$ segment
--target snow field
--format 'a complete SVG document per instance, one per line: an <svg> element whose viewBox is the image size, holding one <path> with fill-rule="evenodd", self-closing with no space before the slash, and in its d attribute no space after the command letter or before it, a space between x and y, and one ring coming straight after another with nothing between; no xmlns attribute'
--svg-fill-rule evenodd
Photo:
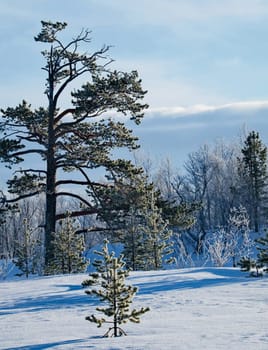
<svg viewBox="0 0 268 350"><path fill-rule="evenodd" d="M268 350L268 292L268 278L249 278L238 270L230 268L194 268L178 270L138 272L131 273L128 282L139 287L139 291L134 299L133 307L150 306L151 311L142 316L140 324L127 323L122 328L128 333L128 337L112 338L101 338L107 328L107 324L100 328L84 319L88 315L94 313L98 300L87 296L81 286L81 282L87 278L87 274L44 277L5 281L0 282L0 349L7 350L71 349L122 350L222 350Z"/></svg>

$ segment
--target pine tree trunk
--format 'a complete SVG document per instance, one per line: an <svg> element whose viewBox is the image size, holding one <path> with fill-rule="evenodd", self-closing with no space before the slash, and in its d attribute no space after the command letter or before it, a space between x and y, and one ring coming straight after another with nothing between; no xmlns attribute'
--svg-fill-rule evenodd
<svg viewBox="0 0 268 350"><path fill-rule="evenodd" d="M256 178L255 182L254 197L254 226L255 232L259 232L259 211L260 199L258 187L258 182Z"/></svg>
<svg viewBox="0 0 268 350"><path fill-rule="evenodd" d="M55 137L55 126L54 119L55 109L53 98L53 80L51 77L50 82L49 104L48 127L48 135L47 158L47 171L46 194L46 200L45 233L45 266L48 266L50 260L53 258L52 233L55 232L56 226L56 171L55 150L55 146L56 142Z"/></svg>
<svg viewBox="0 0 268 350"><path fill-rule="evenodd" d="M52 240L53 238L52 233L55 232L56 220L56 195L47 193L46 196L46 211L45 238L45 264L47 267L49 263L53 257L53 251Z"/></svg>

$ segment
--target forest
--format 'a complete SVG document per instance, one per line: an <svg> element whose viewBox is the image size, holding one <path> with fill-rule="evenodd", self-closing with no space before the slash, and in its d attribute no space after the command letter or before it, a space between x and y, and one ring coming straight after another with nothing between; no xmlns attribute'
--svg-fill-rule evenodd
<svg viewBox="0 0 268 350"><path fill-rule="evenodd" d="M4 274L8 261L12 260L18 267L22 275L40 274L73 273L84 271L87 265L86 252L107 238L113 243L121 244L127 267L133 270L157 270L171 266L182 267L210 265L219 266L240 264L244 268L255 266L260 267L267 264L267 251L268 237L265 229L267 225L267 146L262 142L258 131L252 130L235 143L217 142L204 145L188 156L181 171L167 157L156 164L148 157L140 155L138 140L128 126L130 122L141 126L149 107L144 101L146 94L137 71L125 72L112 70L113 59L109 55L110 46L103 46L97 51L89 52L91 32L84 29L75 37L66 43L60 37L67 24L63 22L42 22L42 30L34 39L38 44L47 45L47 49L41 51L46 64L42 67L47 77L44 90L48 105L35 108L24 100L19 105L1 110L0 123L0 157L2 165L10 169L11 176L1 194L0 256L4 263L0 272ZM116 157L120 150L129 151L129 157ZM82 77L88 80L78 89L76 83Z"/></svg>

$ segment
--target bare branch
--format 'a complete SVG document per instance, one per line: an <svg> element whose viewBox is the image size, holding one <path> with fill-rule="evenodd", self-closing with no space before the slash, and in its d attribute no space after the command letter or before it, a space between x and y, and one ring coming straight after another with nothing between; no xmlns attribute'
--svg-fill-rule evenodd
<svg viewBox="0 0 268 350"><path fill-rule="evenodd" d="M80 195L69 192L60 192L56 193L57 198L59 196L66 196L75 198L79 200L83 203L87 205L87 206L91 208L92 207L90 203L87 200L80 196Z"/></svg>
<svg viewBox="0 0 268 350"><path fill-rule="evenodd" d="M70 129L77 125L83 121L88 118L95 118L101 115L105 110L103 109L98 111L93 114L86 113L81 117L73 121L68 123L64 123L57 126L55 130L57 133L59 129L66 129L66 133L70 132ZM65 133L64 130L62 130L62 132L56 136L61 136Z"/></svg>
<svg viewBox="0 0 268 350"><path fill-rule="evenodd" d="M88 182L87 181L71 180L61 180L57 181L55 185L57 186L69 184L80 185L88 185Z"/></svg>
<svg viewBox="0 0 268 350"><path fill-rule="evenodd" d="M78 211L74 211L70 213L69 214L70 217L76 217L95 214L99 213L97 208L93 208L91 209L85 209ZM66 218L66 213L56 214L56 220L58 220Z"/></svg>
<svg viewBox="0 0 268 350"><path fill-rule="evenodd" d="M93 226L95 227L91 227L77 230L75 233L78 234L84 233L99 232L112 231L110 230L112 229L103 227L99 227Z"/></svg>
<svg viewBox="0 0 268 350"><path fill-rule="evenodd" d="M69 108L65 110L58 115L55 119L55 124L56 124L64 117L68 114L72 114L75 113L75 108Z"/></svg>
<svg viewBox="0 0 268 350"><path fill-rule="evenodd" d="M36 195L42 193L40 192L45 192L43 191L39 191L41 190L30 193L18 196L18 197L11 199L6 199L6 203L14 203L23 199L35 196Z"/></svg>
<svg viewBox="0 0 268 350"><path fill-rule="evenodd" d="M29 168L31 169L24 169L16 170L15 173L25 173L25 174L29 172L36 173L40 173L38 174L42 173L46 175L47 173L47 171L43 170L33 169Z"/></svg>
<svg viewBox="0 0 268 350"><path fill-rule="evenodd" d="M32 154L37 153L37 154L46 155L46 152L44 150L38 149L32 149L28 150L16 152L10 155L10 157L15 157L28 154Z"/></svg>

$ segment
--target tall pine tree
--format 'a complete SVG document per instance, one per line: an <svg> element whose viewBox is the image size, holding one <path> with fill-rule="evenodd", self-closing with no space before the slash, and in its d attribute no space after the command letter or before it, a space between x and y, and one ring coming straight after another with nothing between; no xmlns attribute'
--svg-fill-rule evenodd
<svg viewBox="0 0 268 350"><path fill-rule="evenodd" d="M245 204L250 217L251 225L257 233L259 231L261 220L261 216L265 207L267 179L267 148L260 139L258 132L252 131L248 135L245 141L244 146L241 151L242 153L242 157L238 159L239 168L238 170L241 180L242 185L241 187L242 197L245 197Z"/></svg>
<svg viewBox="0 0 268 350"><path fill-rule="evenodd" d="M52 240L57 224L64 216L57 205L59 198L74 198L83 204L83 209L72 212L71 216L97 215L101 218L106 203L102 201L101 205L94 205L92 193L97 193L98 189L111 187L114 183L114 176L126 178L138 172L136 167L127 159L116 159L114 150L121 149L132 151L138 147L137 139L125 125L122 118L120 122L114 115L120 116L139 124L147 107L142 101L146 93L142 88L137 71L125 72L113 70L109 66L112 61L108 55L109 46L104 46L96 51L90 49L91 33L87 28L66 42L61 35L68 25L64 22L41 21L42 27L35 40L47 47L41 51L45 61L43 69L46 74L44 91L48 104L35 109L24 100L17 106L1 110L0 127L2 134L0 138L0 160L14 169L15 176L8 181L9 191L14 197L5 198L7 203L13 203L24 198L32 197L44 192L45 198L45 262L47 266L54 255ZM95 169L101 169L109 178L109 184L95 181ZM82 186L89 189L87 195L81 191L70 192L70 185L77 187ZM22 165L29 157L39 159L32 166ZM82 80L84 84L74 90L75 84ZM72 172L72 177L65 174Z"/></svg>

